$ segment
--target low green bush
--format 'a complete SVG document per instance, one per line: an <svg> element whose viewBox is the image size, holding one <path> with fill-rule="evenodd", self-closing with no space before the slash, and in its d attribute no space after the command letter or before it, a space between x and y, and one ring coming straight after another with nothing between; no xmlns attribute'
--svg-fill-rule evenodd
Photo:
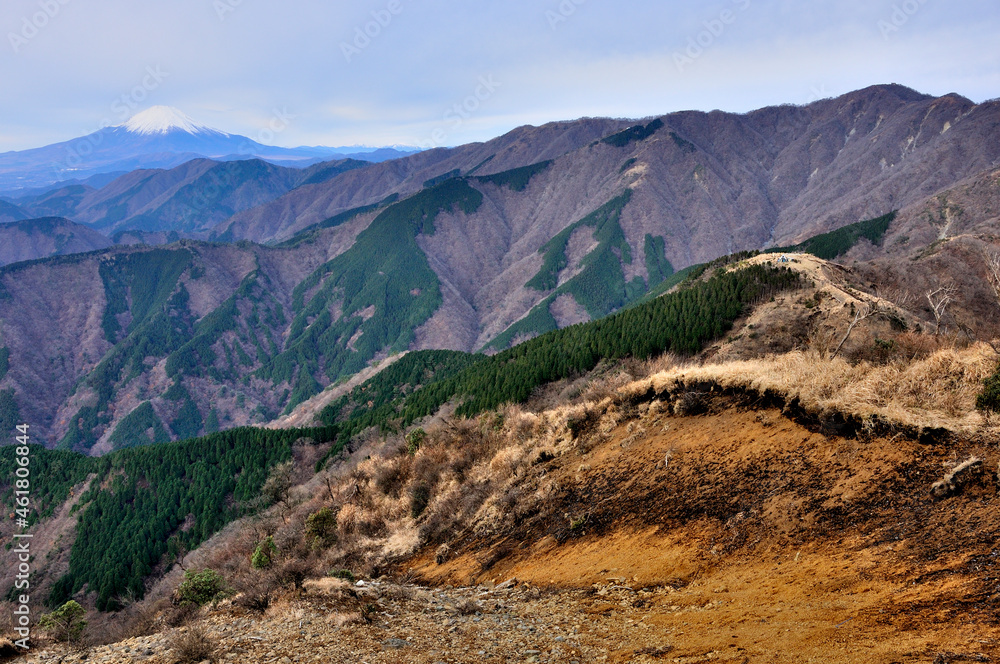
<svg viewBox="0 0 1000 664"><path fill-rule="evenodd" d="M85 609L74 600L69 600L57 609L41 616L39 624L42 628L51 633L57 641L76 641L82 634L88 623L84 619Z"/></svg>
<svg viewBox="0 0 1000 664"><path fill-rule="evenodd" d="M185 573L185 578L177 588L177 597L181 604L192 604L200 606L220 600L231 595L231 591L220 573L210 569L206 569L198 572L188 569Z"/></svg>
<svg viewBox="0 0 1000 664"><path fill-rule="evenodd" d="M272 536L268 536L261 542L257 546L251 557L251 566L255 569L260 570L265 569L271 566L278 552L277 546L274 544Z"/></svg>
<svg viewBox="0 0 1000 664"><path fill-rule="evenodd" d="M977 409L985 412L996 413L1000 413L1000 365L998 365L996 372L985 380L983 391L977 396L976 405Z"/></svg>

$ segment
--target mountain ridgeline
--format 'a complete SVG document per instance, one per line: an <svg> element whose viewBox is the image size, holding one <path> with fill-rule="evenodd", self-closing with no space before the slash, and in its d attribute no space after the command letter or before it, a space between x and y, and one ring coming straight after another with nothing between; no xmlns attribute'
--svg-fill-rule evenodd
<svg viewBox="0 0 1000 664"><path fill-rule="evenodd" d="M598 321L553 332L492 357L447 351L413 352L327 408L323 414L326 424L320 428L271 430L243 427L186 441L121 449L97 459L59 450L33 449L33 467L46 475L45 489L36 496L31 522L47 517L79 487L89 486L79 498L80 512L66 573L47 579L45 566L39 574L49 588L48 603L56 607L84 589L93 594L98 610L119 610L128 598L142 598L153 571L204 541L231 520L266 505L257 498L272 467L291 458L293 446L331 444L321 463L348 445L353 435L372 426L397 430L456 398L461 404L459 412L471 415L505 403L525 401L539 385L588 371L601 362L626 357L648 357L668 350L691 354L722 333L754 303L800 284L799 275L782 267L736 265L732 270L721 265L709 279L692 279L677 292ZM152 323L148 306L160 299L175 300L168 310L180 311L176 297L154 289L141 292L140 326ZM131 425L137 433L157 429L156 416L148 401L132 412L141 420ZM0 448L0 472L12 478L15 465L14 447ZM183 272L186 258L178 254L159 256L177 272ZM462 186L451 185L454 194L467 193ZM4 500L11 500L13 487L7 485ZM126 373L133 365L127 359L120 364ZM170 315L157 324L169 326Z"/></svg>
<svg viewBox="0 0 1000 664"><path fill-rule="evenodd" d="M988 174L1000 155L1000 103L975 104L954 94L934 99L899 86L878 86L801 107L775 107L743 114L681 112L637 122L591 119L520 128L491 141L419 153L378 164L339 159L296 171L259 160L217 162L200 158L166 170L136 170L97 187L81 183L12 200L3 208L11 221L0 228L18 247L33 245L44 259L24 262L25 254L1 255L0 316L0 350L7 356L0 380L0 416L28 421L47 445L99 455L124 447L179 439L274 420L332 385L401 352L427 350L499 353L537 336L608 316L663 293L689 275L692 267L738 251L795 246L822 256L900 254L948 271L947 262L933 258L951 236L974 236L990 205L948 203L951 191L972 191L981 202L993 196ZM159 247L104 244L96 228L124 242L178 240Z"/></svg>
<svg viewBox="0 0 1000 664"><path fill-rule="evenodd" d="M419 329L442 307L442 285L417 239L435 236L435 219L444 214L472 214L483 205L482 180L515 188L524 187L537 168L487 178L450 178L408 198L358 213L375 216L345 251L326 261L315 240L277 248L186 243L166 248L129 248L12 265L0 274L0 283L8 284L0 307L13 306L29 294L20 288L50 270L96 280L89 286L100 295L85 305L87 325L100 320L100 335L90 330L90 343L78 349L83 371L58 404L59 420L54 421L59 448L103 452L122 447L190 437L237 424L268 421L321 391L326 386L360 371L374 360L412 349ZM647 292L646 281L637 277L627 290L614 245L631 261L616 215L628 201L627 193L582 220L578 226L593 227L600 244L587 268L560 291L577 293L585 303L595 302L595 319ZM219 273L228 270L231 288L219 292ZM21 412L34 421L46 422L40 408ZM554 283L531 286L542 292L555 290ZM16 329L9 332L16 355L19 340ZM125 400L137 404L117 417ZM566 233L545 251L559 253L558 243ZM572 290L589 278L589 289Z"/></svg>
<svg viewBox="0 0 1000 664"><path fill-rule="evenodd" d="M524 403L539 386L592 371L600 362L629 358L646 359L669 351L688 356L697 352L708 342L723 335L752 304L800 285L800 275L785 268L738 266L730 271L721 260L714 275L700 280L704 270L688 278L677 291L600 320L547 333L490 357L442 351L414 352L324 408L320 416L328 431L337 431L341 444L373 425L385 431L403 427L434 413L447 402L458 401L456 416L473 416L509 403Z"/></svg>
<svg viewBox="0 0 1000 664"><path fill-rule="evenodd" d="M189 161L209 158L222 161L258 159L277 165L301 168L325 161L351 159L373 162L400 157L413 151L390 148L370 149L311 147L287 148L264 145L245 136L230 134L197 123L178 109L161 106L154 106L134 115L121 125L105 127L88 135L43 147L0 154L0 190L17 195L32 189L50 189L73 178L76 184L85 185L109 182L108 176L141 169L172 169ZM269 128L286 125L289 118L277 110Z"/></svg>
<svg viewBox="0 0 1000 664"><path fill-rule="evenodd" d="M219 162L207 159L195 159L170 169L140 169L119 177L99 188L81 184L72 184L17 198L20 213L29 217L54 216L65 217L110 236L125 232L152 232L177 233L187 237L207 237L215 226L237 213L271 201L299 187L321 183L347 171L366 167L370 163L353 159L325 162L302 169L278 166L259 159Z"/></svg>
<svg viewBox="0 0 1000 664"><path fill-rule="evenodd" d="M52 529L62 544L37 561L36 580L53 607L73 597L110 612L145 594L154 579L233 520L279 500L264 487L276 467L323 468L370 433L405 434L444 412L462 418L548 398L559 386L630 358L735 354L732 328L746 319L745 350L822 348L854 306L822 290L833 284L821 271L837 272L844 295L894 287L906 298L930 285L955 282L952 319L969 337L988 334L997 316L981 263L995 240L1000 197L1000 103L975 104L954 94L934 99L899 86L878 86L839 98L743 114L683 112L635 122L594 118L518 129L491 141L419 153L379 164L340 159L294 170L260 160L190 160L163 170L139 169L105 182L80 182L1 202L0 238L22 249L0 251L0 338L0 430L30 423L33 472L40 478L29 523ZM795 251L852 264L850 269L806 259L793 270L778 255ZM935 312L913 309L894 323L916 334ZM15 456L10 447L0 449L1 476L14 478ZM980 399L995 403L996 381L990 378ZM748 318L762 309L774 313L767 326ZM9 502L14 487L0 479L0 494ZM284 415L305 428L278 428ZM896 342L873 336L875 350Z"/></svg>

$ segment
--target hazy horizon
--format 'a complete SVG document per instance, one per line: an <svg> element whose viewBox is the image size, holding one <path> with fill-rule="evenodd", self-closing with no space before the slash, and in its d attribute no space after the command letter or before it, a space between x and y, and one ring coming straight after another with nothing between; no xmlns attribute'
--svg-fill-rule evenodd
<svg viewBox="0 0 1000 664"><path fill-rule="evenodd" d="M0 12L6 42L0 62L6 93L0 101L0 152L38 147L88 134L156 104L176 107L202 124L278 146L453 145L490 139L518 126L588 117L645 117L683 110L744 112L773 104L803 104L876 84L897 83L934 96L955 92L978 103L1000 96L1000 49L995 40L1000 9L982 0L946 4L925 0L819 3L800 8L778 0L722 0L708 4L642 1L614 4L595 0L513 1L500 5L439 0L412 5L406 0L381 0L331 7L316 0L296 0L276 9L252 0L181 0L137 6L124 0L108 0L99 8L71 0L10 0Z"/></svg>

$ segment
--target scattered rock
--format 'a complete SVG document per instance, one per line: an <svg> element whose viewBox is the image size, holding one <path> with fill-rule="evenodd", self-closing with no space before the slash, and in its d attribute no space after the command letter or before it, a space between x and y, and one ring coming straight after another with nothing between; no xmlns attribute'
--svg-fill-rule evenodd
<svg viewBox="0 0 1000 664"><path fill-rule="evenodd" d="M941 480L934 483L931 488L931 494L936 498L943 498L959 493L972 477L981 473L983 466L983 459L973 456L953 467Z"/></svg>

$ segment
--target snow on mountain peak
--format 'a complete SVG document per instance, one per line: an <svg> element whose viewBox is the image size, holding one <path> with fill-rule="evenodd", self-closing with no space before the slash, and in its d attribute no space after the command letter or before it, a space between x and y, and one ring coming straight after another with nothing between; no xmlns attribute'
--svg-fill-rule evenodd
<svg viewBox="0 0 1000 664"><path fill-rule="evenodd" d="M207 127L198 124L183 112L175 108L164 106L155 106L136 114L122 125L127 131L144 135L157 134L164 134L174 130L179 130L194 134L209 131Z"/></svg>

